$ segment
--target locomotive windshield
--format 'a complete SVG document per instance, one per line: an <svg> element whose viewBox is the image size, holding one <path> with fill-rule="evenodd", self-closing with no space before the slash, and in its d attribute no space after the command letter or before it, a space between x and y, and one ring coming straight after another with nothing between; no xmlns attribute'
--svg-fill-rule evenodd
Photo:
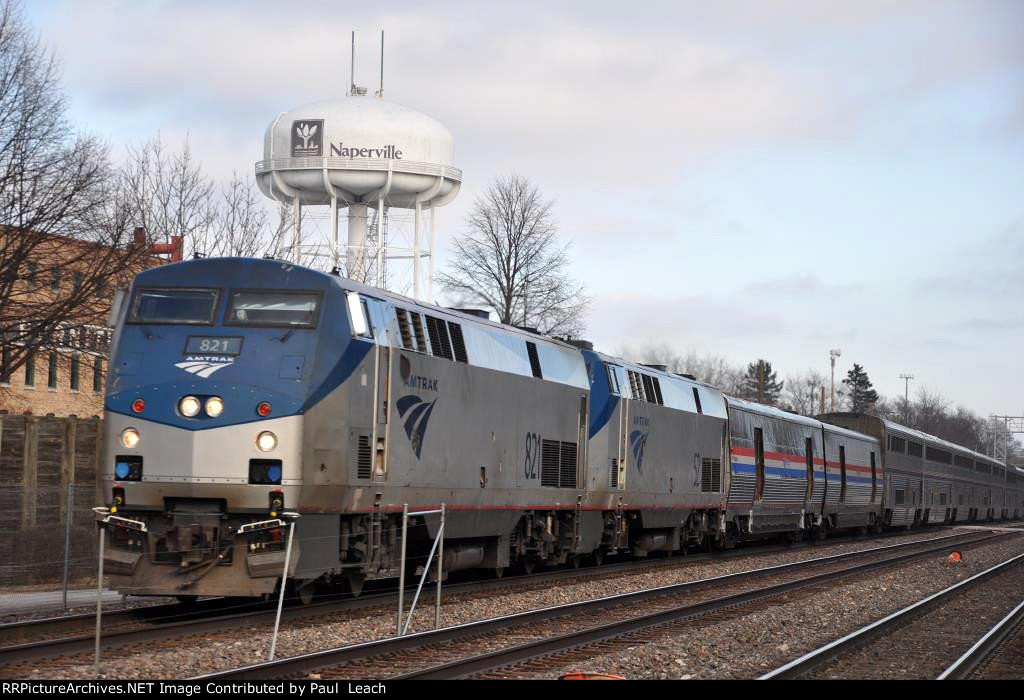
<svg viewBox="0 0 1024 700"><path fill-rule="evenodd" d="M191 324L212 324L218 294L216 290L202 289L140 289L136 293L132 303L129 321L136 323Z"/></svg>
<svg viewBox="0 0 1024 700"><path fill-rule="evenodd" d="M313 328L316 324L320 297L319 292L261 291L240 291L232 293L226 324L248 326L280 326Z"/></svg>

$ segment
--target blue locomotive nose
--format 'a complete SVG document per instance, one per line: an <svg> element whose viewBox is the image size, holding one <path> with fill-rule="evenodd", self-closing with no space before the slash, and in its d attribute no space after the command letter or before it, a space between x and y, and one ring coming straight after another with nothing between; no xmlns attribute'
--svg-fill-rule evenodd
<svg viewBox="0 0 1024 700"><path fill-rule="evenodd" d="M123 319L111 368L112 380L106 403L107 410L189 430L203 430L265 419L274 418L300 414L319 397L316 389L336 371L351 337L344 301L329 293L334 280L323 273L268 260L208 259L155 268L137 276ZM133 404L141 400L145 411L133 410Z"/></svg>

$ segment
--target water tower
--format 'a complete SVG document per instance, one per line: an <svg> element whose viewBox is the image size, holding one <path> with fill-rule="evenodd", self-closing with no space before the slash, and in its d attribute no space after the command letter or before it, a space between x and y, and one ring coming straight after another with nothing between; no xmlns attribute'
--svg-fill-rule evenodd
<svg viewBox="0 0 1024 700"><path fill-rule="evenodd" d="M280 113L265 133L264 159L256 163L256 180L263 194L292 207L293 223L289 258L298 263L302 242L302 207L329 206L331 264L340 267L342 259L347 276L384 287L388 260L412 261L412 295L417 298L432 298L433 258L435 239L435 209L455 199L461 184L461 170L453 166L453 137L446 127L429 116L375 96L367 96L365 88L353 87L348 95ZM414 211L414 233L406 245L395 245L387 236L388 209L393 207ZM339 245L339 212L347 208L347 244ZM429 258L428 275L424 286L421 262ZM429 235L424 237L423 214L429 213Z"/></svg>

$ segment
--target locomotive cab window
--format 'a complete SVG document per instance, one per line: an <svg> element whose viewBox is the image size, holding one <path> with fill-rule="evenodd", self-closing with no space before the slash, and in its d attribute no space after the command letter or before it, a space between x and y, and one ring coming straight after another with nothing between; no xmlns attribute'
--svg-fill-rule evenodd
<svg viewBox="0 0 1024 700"><path fill-rule="evenodd" d="M161 324L194 324L211 325L217 304L218 291L211 289L140 289L135 292L130 309L128 323Z"/></svg>
<svg viewBox="0 0 1024 700"><path fill-rule="evenodd" d="M319 292L263 291L233 291L225 325L277 327L312 328L316 326L319 309L320 296Z"/></svg>

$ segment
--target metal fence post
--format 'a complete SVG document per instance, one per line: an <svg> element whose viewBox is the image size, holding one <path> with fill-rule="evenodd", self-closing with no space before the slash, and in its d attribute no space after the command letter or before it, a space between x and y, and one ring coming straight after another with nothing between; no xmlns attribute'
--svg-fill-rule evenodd
<svg viewBox="0 0 1024 700"><path fill-rule="evenodd" d="M402 525L400 555L400 579L398 593L398 604L397 627L396 634L400 636L402 633L402 621L404 602L405 570L407 547L408 504L406 502L403 506Z"/></svg>
<svg viewBox="0 0 1024 700"><path fill-rule="evenodd" d="M277 639L282 611L291 553L296 520L300 515L297 513L281 513L282 517L288 519L289 523L289 533L286 548L286 554L278 604L268 661L273 661L275 657Z"/></svg>
<svg viewBox="0 0 1024 700"><path fill-rule="evenodd" d="M445 505L442 501L440 508L440 524L438 536L439 540L437 570L436 602L435 605L435 629L440 627L440 618L441 596L443 569L443 563L444 549L443 545L445 524Z"/></svg>
<svg viewBox="0 0 1024 700"><path fill-rule="evenodd" d="M103 583L104 557L104 552L106 529L106 523L101 523L98 529L99 533L98 560L98 570L96 612L95 646L94 671L97 678L100 676L100 652Z"/></svg>
<svg viewBox="0 0 1024 700"><path fill-rule="evenodd" d="M68 607L67 599L68 595L70 556L70 543L72 524L74 512L74 488L72 482L67 485L67 499L64 558L62 605L64 611L66 612Z"/></svg>

